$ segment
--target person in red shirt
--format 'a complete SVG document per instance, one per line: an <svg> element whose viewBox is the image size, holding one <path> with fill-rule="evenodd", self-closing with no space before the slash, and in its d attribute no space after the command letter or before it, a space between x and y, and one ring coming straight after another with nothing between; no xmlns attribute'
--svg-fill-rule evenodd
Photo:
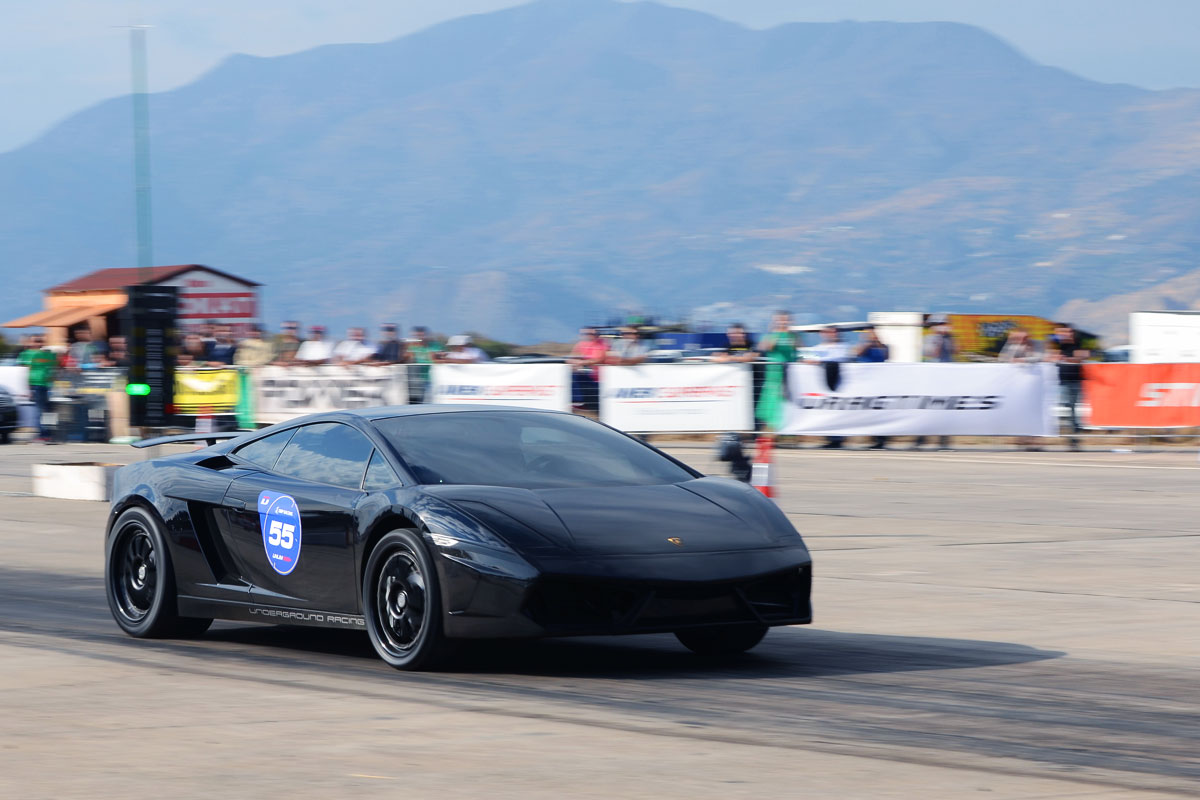
<svg viewBox="0 0 1200 800"><path fill-rule="evenodd" d="M572 379L572 405L576 408L598 409L599 388L598 383L598 367L607 359L608 349L607 343L601 339L596 329L591 327L585 327L580 330L580 341L574 346L568 359L573 368Z"/></svg>

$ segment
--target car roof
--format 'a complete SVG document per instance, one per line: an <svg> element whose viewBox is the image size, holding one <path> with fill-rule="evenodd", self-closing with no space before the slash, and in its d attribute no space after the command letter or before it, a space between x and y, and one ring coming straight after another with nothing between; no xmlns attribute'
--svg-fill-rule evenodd
<svg viewBox="0 0 1200 800"><path fill-rule="evenodd" d="M422 404L416 405L387 406L348 410L340 413L346 413L356 415L372 421L395 417L458 412L481 412L512 411L557 414L563 414L567 412L516 406L479 404Z"/></svg>

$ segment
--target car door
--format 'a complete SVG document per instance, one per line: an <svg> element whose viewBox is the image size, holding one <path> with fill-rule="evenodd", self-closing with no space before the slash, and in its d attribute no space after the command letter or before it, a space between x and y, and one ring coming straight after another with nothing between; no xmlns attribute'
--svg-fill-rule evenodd
<svg viewBox="0 0 1200 800"><path fill-rule="evenodd" d="M365 495L360 486L374 447L356 428L337 422L320 422L296 428L269 469L237 479L228 488L223 503L223 534L238 570L251 585L251 600L265 604L354 614L358 606L354 551L357 523L356 508Z"/></svg>

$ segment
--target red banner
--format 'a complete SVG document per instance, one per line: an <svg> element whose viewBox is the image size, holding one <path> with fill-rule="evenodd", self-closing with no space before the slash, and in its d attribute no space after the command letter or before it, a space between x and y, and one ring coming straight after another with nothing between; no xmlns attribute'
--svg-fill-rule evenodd
<svg viewBox="0 0 1200 800"><path fill-rule="evenodd" d="M1084 394L1091 408L1089 424L1095 427L1125 428L1130 427L1165 428L1170 427L1200 427L1200 364L1088 364L1084 366Z"/></svg>
<svg viewBox="0 0 1200 800"><path fill-rule="evenodd" d="M252 292L196 292L185 289L179 292L179 304L178 319L185 320L194 319L215 320L223 322L235 319L252 320L256 318L256 295Z"/></svg>

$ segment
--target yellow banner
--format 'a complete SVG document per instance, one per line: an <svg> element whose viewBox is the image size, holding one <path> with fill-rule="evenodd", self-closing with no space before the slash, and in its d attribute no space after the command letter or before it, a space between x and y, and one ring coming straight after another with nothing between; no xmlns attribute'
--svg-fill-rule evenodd
<svg viewBox="0 0 1200 800"><path fill-rule="evenodd" d="M1027 331L1033 339L1044 343L1054 329L1054 323L1040 316L1024 315L949 314L948 318L953 338L958 350L958 360L970 360L969 355L996 356L1006 341L1008 332L1017 327Z"/></svg>
<svg viewBox="0 0 1200 800"><path fill-rule="evenodd" d="M175 373L174 403L179 414L189 415L233 413L237 408L239 387L238 370L219 368L215 369L185 370L177 369Z"/></svg>

